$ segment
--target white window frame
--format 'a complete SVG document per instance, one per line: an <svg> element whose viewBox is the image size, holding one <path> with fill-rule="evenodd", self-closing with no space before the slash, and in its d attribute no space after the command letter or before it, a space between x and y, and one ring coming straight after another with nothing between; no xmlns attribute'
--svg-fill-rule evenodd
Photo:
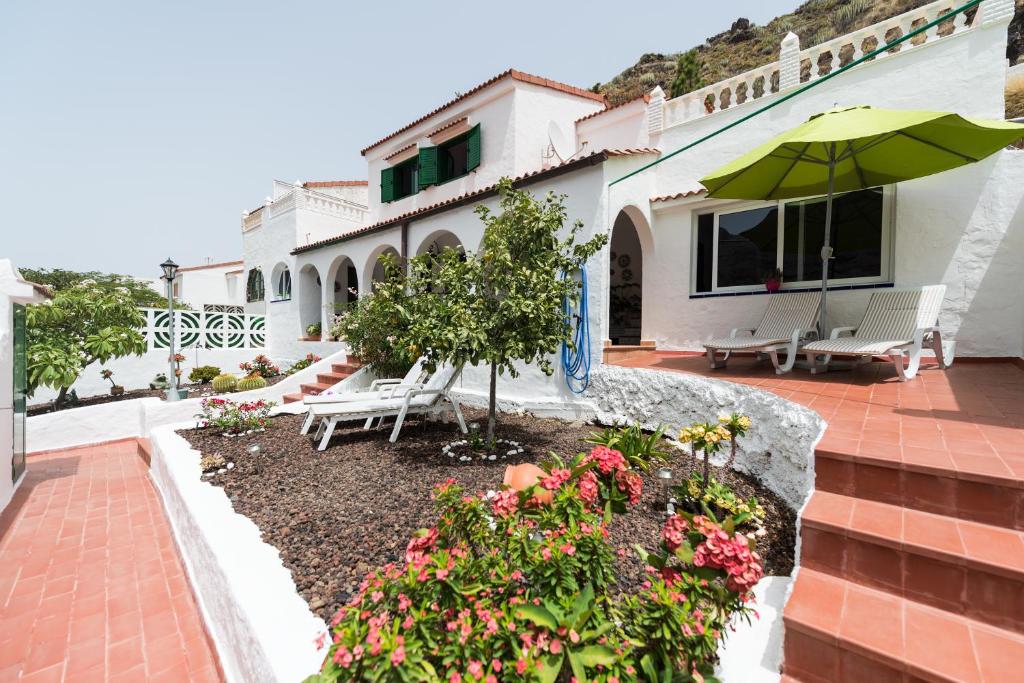
<svg viewBox="0 0 1024 683"><path fill-rule="evenodd" d="M776 266L781 269L783 263L785 224L785 213L787 205L822 198L822 194L806 197L775 201L751 201L708 204L707 210L695 209L692 215L690 293L697 296L717 293L750 292L764 291L764 284L718 287L719 216L762 208L779 207L778 216ZM880 267L880 274L876 276L849 278L829 278L829 286L879 284L892 283L896 194L894 185L882 186L882 225ZM697 292L698 221L700 216L713 213L712 287L709 292ZM813 280L784 281L781 290L821 287L821 278Z"/></svg>

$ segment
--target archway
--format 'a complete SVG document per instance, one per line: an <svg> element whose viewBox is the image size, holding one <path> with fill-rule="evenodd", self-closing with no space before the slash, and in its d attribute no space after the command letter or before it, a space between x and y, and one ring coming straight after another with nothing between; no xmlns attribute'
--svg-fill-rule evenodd
<svg viewBox="0 0 1024 683"><path fill-rule="evenodd" d="M397 261L400 257L399 252L394 248L390 246L386 247L378 251L372 256L368 265L368 270L370 274L369 291L372 291L373 283L379 282L383 282L385 278L385 268L380 258L386 255L390 256Z"/></svg>
<svg viewBox="0 0 1024 683"><path fill-rule="evenodd" d="M332 265L329 272L332 273L333 291L328 298L328 302L333 304L334 314L340 313L358 299L359 289L358 271L350 257L340 256Z"/></svg>
<svg viewBox="0 0 1024 683"><path fill-rule="evenodd" d="M608 314L608 338L612 345L637 345L641 344L643 311L643 258L644 250L635 220L625 208L617 216L613 225L609 247L610 252Z"/></svg>
<svg viewBox="0 0 1024 683"><path fill-rule="evenodd" d="M300 336L308 336L307 329L310 325L322 323L321 307L322 295L321 279L317 270L313 265L307 263L299 272L299 306Z"/></svg>
<svg viewBox="0 0 1024 683"><path fill-rule="evenodd" d="M416 252L417 256L427 253L435 255L439 255L447 248L451 248L464 253L465 250L459 238L452 232L445 230L438 230L426 237L420 244Z"/></svg>
<svg viewBox="0 0 1024 683"><path fill-rule="evenodd" d="M291 299L292 289L291 274L287 265L283 262L277 264L272 271L271 283L272 289L272 299L276 301Z"/></svg>

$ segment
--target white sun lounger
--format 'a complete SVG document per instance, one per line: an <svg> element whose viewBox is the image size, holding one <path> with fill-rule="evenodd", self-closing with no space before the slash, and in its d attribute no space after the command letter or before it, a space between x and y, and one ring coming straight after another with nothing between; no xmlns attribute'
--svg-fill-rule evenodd
<svg viewBox="0 0 1024 683"><path fill-rule="evenodd" d="M420 356L403 378L374 380L369 387L345 392L336 392L333 387L318 395L304 397L303 402L307 405L336 404L377 399L401 397L407 391L412 389L423 388L426 373L423 367L424 359ZM303 422L300 433L305 435L312 426L315 419L312 411L308 411L306 418Z"/></svg>
<svg viewBox="0 0 1024 683"><path fill-rule="evenodd" d="M325 450L337 423L345 421L366 420L364 428L369 428L375 420L395 416L396 421L388 441L394 443L397 439L405 418L413 414L440 414L450 410L454 415L462 432L468 432L458 401L449 393L461 372L461 366L442 364L421 388L409 388L401 397L383 398L372 398L368 400L339 403L311 404L309 413L313 422L319 420L319 426L313 440L320 440L318 450Z"/></svg>
<svg viewBox="0 0 1024 683"><path fill-rule="evenodd" d="M819 312L820 294L816 292L799 292L795 293L778 293L768 295L768 303L762 320L756 328L733 328L729 337L710 340L704 344L711 369L725 368L732 351L751 351L768 354L778 374L783 374L791 370L795 361L800 342L815 330ZM778 351L786 352L786 362L779 364ZM747 332L751 336L740 336L739 332ZM719 359L718 352L725 352Z"/></svg>
<svg viewBox="0 0 1024 683"><path fill-rule="evenodd" d="M890 355L901 382L911 379L917 374L925 342L929 341L943 370L952 364L954 347L952 343L943 344L937 322L946 285L932 285L910 289L879 290L872 294L860 325L853 327L840 327L833 329L829 339L811 342L803 347L813 373L827 371L834 356L854 357L866 362L876 355ZM904 356L908 357L908 365L904 367ZM824 354L823 364L817 359Z"/></svg>

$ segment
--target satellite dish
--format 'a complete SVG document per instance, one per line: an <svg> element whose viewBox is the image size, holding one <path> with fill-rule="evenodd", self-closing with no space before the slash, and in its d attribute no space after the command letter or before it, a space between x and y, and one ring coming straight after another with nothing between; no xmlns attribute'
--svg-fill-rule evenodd
<svg viewBox="0 0 1024 683"><path fill-rule="evenodd" d="M559 160L559 162L563 162L573 155L573 150L565 135L562 130L556 122L551 119L548 126L548 135L551 150Z"/></svg>

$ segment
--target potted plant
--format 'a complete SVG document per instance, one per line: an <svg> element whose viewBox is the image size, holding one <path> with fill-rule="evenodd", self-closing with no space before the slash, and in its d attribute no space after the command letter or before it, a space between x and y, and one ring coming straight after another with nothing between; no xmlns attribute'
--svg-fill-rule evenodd
<svg viewBox="0 0 1024 683"><path fill-rule="evenodd" d="M306 326L306 334L308 340L319 340L321 336L322 328L320 323L314 323Z"/></svg>
<svg viewBox="0 0 1024 683"><path fill-rule="evenodd" d="M776 267L766 275L764 282L766 289L770 293L777 292L781 287L783 279L782 272L779 268Z"/></svg>
<svg viewBox="0 0 1024 683"><path fill-rule="evenodd" d="M116 385L116 384L112 378L113 372L108 369L102 369L101 374L102 378L111 382L110 396L118 396L123 394L125 390L123 386Z"/></svg>

